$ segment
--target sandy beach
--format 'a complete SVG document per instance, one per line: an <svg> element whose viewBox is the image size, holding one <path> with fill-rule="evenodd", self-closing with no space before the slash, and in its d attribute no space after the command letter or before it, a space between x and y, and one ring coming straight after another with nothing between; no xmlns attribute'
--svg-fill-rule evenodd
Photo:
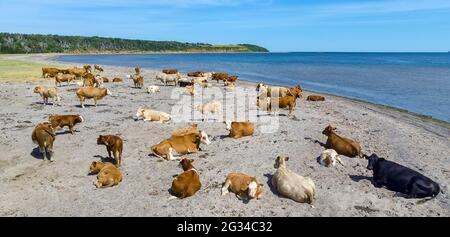
<svg viewBox="0 0 450 237"><path fill-rule="evenodd" d="M449 184L450 180L450 125L381 106L325 94L326 102L306 102L309 91L297 104L293 117L279 116L279 127L275 133L257 132L254 136L236 140L226 137L228 132L222 122L198 122L200 129L208 133L212 142L209 146L203 145L201 152L184 156L195 160L194 165L200 173L202 188L195 196L182 200L169 200L169 190L173 177L181 172L177 161L165 161L150 155L150 146L168 138L175 129L188 126L187 122L162 124L134 120L137 108L144 106L169 113L178 100L171 99L173 86L166 87L154 79L157 71L144 68L145 85L159 85L161 93L149 94L143 89L133 88L133 81L124 77L134 72L133 68L105 66L102 75L109 78L120 77L124 79L123 83L105 83L113 94L100 101L98 107L80 108L74 91L77 87L76 83L58 88L63 98L61 106L42 105L40 96L31 91L37 85L54 86L54 79L38 78L26 81L0 81L1 99L0 148L3 152L0 159L0 216L280 216L450 216ZM327 167L321 166L316 159L324 149L321 144L327 142L322 130L328 125L336 126L339 133L361 143L364 153L375 154L419 171L439 183L442 191L436 198L422 203L415 199L406 199L384 188L375 188L371 183L372 172L366 169L367 161L363 159L343 157L346 166ZM114 188L98 189L92 184L97 178L87 174L91 162L107 156L106 148L96 144L96 138L102 134L119 134L124 140L123 167L123 182ZM288 168L304 176L311 177L315 183L318 195L313 207L281 197L271 187L270 177L275 172L274 161L278 155L289 156ZM77 125L75 135L59 130L54 147L54 162L42 161L36 145L31 141L31 134L35 125L46 120L50 114L81 114L86 121ZM241 172L256 176L257 180L264 184L264 195L261 200L241 201L232 194L222 197L220 191L222 183L229 172ZM47 64L60 64L67 67L79 65L52 61L52 55L16 55L9 58ZM240 87L255 89L255 84L248 82L238 82ZM222 86L214 82L210 84L222 90Z"/></svg>

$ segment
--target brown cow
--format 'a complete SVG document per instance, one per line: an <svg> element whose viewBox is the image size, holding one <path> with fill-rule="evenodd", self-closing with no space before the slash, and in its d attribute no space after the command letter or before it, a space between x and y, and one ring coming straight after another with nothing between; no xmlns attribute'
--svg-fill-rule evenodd
<svg viewBox="0 0 450 237"><path fill-rule="evenodd" d="M176 69L166 69L162 70L163 73L168 74L177 74L178 72L178 70Z"/></svg>
<svg viewBox="0 0 450 237"><path fill-rule="evenodd" d="M293 89L295 90L288 90L288 92L286 96L280 97L278 99L278 107L281 108L288 108L289 110L289 115L291 115L295 108L297 98L301 98L301 91L297 89ZM273 99L277 100L276 99L278 98L273 98L271 102L270 109L271 112L274 108L273 107Z"/></svg>
<svg viewBox="0 0 450 237"><path fill-rule="evenodd" d="M181 199L192 196L198 191L200 190L201 186L200 178L197 170L193 167L192 163L195 162L191 159L184 159L180 161L180 163L184 172L179 175L175 177L172 183L171 190L174 194L173 198L179 198Z"/></svg>
<svg viewBox="0 0 450 237"><path fill-rule="evenodd" d="M218 82L220 81L218 80L225 81L228 77L228 73L213 73L211 77L212 79L217 81Z"/></svg>
<svg viewBox="0 0 450 237"><path fill-rule="evenodd" d="M47 152L48 154L48 160L52 162L53 150L53 144L55 140L56 135L52 127L51 123L47 122L43 122L45 123L39 123L35 128L32 133L32 141L39 146L40 153L43 155L44 162L47 158Z"/></svg>
<svg viewBox="0 0 450 237"><path fill-rule="evenodd" d="M117 78L113 78L112 82L114 83L119 82L123 82L123 79L121 78L115 77Z"/></svg>
<svg viewBox="0 0 450 237"><path fill-rule="evenodd" d="M51 77L55 77L60 71L59 69L55 68L44 68L43 66L42 71L42 76L45 78Z"/></svg>
<svg viewBox="0 0 450 237"><path fill-rule="evenodd" d="M192 77L203 77L204 73L205 72L198 71L196 72L191 72L187 74L187 76Z"/></svg>
<svg viewBox="0 0 450 237"><path fill-rule="evenodd" d="M325 101L325 97L317 95L311 95L307 97L307 101Z"/></svg>
<svg viewBox="0 0 450 237"><path fill-rule="evenodd" d="M113 135L100 135L97 139L97 144L100 145L105 145L107 149L108 155L111 159L111 153L112 151L116 164L116 166L119 167L121 166L122 160L123 142L121 138L117 136Z"/></svg>
<svg viewBox="0 0 450 237"><path fill-rule="evenodd" d="M350 157L354 157L358 156L361 158L365 157L364 156L362 152L360 144L350 139L343 137L340 136L336 134L336 127L333 127L330 125L323 130L322 134L326 135L328 138L325 147L328 149L334 149L338 154L343 155Z"/></svg>
<svg viewBox="0 0 450 237"><path fill-rule="evenodd" d="M52 129L63 128L64 126L68 126L72 135L74 134L74 130L73 129L76 124L84 121L83 117L79 115L52 115L49 117L49 121L52 125Z"/></svg>

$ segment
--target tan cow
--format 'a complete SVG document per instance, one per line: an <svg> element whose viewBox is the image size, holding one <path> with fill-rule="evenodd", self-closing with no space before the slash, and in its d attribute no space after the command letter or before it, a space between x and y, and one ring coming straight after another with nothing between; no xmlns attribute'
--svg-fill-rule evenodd
<svg viewBox="0 0 450 237"><path fill-rule="evenodd" d="M46 122L42 123L39 123L34 129L32 133L32 141L39 146L40 153L43 155L44 162L47 158L47 152L48 154L48 160L52 161L53 151L53 144L55 140L56 136L51 124L52 123Z"/></svg>
<svg viewBox="0 0 450 237"><path fill-rule="evenodd" d="M164 112L153 110L149 109L139 108L136 114L137 120L142 119L145 121L158 121L159 123L163 123L168 122L173 118L170 115Z"/></svg>
<svg viewBox="0 0 450 237"><path fill-rule="evenodd" d="M94 106L97 106L97 101L102 99L107 95L111 95L111 93L109 89L105 88L85 87L80 87L76 92L76 94L78 97L79 98L81 107L84 108L84 103L85 99L93 99L94 101Z"/></svg>
<svg viewBox="0 0 450 237"><path fill-rule="evenodd" d="M183 155L191 153L197 153L200 149L200 143L203 143L207 145L211 143L207 134L203 131L199 131L198 133L191 133L178 136L172 136L151 147L152 153L156 156L168 160L172 160L179 159L179 157L176 158L173 153L174 151L179 155Z"/></svg>
<svg viewBox="0 0 450 237"><path fill-rule="evenodd" d="M235 139L237 139L246 136L251 136L254 134L255 128L254 124L248 121L246 122L232 122L229 120L228 120L224 122L226 125L227 130L229 130L230 131L229 136Z"/></svg>
<svg viewBox="0 0 450 237"><path fill-rule="evenodd" d="M71 81L76 79L76 76L71 74L67 74L59 73L55 76L55 85L57 86L61 86L61 82L67 82L67 86L68 84L69 86Z"/></svg>
<svg viewBox="0 0 450 237"><path fill-rule="evenodd" d="M105 163L101 161L94 161L90 166L90 174L97 174L97 182L94 182L94 185L98 188L104 188L111 187L117 185L122 181L123 177L120 171L117 167L110 163Z"/></svg>

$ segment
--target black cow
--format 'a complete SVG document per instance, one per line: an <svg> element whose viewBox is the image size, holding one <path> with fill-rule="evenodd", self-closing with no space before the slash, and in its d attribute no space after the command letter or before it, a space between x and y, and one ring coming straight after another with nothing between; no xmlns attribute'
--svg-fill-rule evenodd
<svg viewBox="0 0 450 237"><path fill-rule="evenodd" d="M187 81L180 81L178 82L180 87L192 86L195 84L193 82Z"/></svg>
<svg viewBox="0 0 450 237"><path fill-rule="evenodd" d="M407 195L411 198L416 198L435 197L440 192L440 188L438 184L429 178L411 169L391 161L389 161L372 154L368 159L368 165L366 169L373 170L373 182L376 187L380 187L384 186L393 191L402 193Z"/></svg>

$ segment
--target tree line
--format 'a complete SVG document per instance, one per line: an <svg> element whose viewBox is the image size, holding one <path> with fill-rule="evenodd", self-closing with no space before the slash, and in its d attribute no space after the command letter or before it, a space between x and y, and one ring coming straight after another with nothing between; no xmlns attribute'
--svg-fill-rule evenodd
<svg viewBox="0 0 450 237"><path fill-rule="evenodd" d="M174 41L133 40L127 39L116 38L73 36L47 35L35 34L0 33L0 53L10 54L27 53L98 53L105 52L109 53L132 52L268 52L268 50L260 46L248 44L226 45L215 45L203 43L186 43Z"/></svg>

